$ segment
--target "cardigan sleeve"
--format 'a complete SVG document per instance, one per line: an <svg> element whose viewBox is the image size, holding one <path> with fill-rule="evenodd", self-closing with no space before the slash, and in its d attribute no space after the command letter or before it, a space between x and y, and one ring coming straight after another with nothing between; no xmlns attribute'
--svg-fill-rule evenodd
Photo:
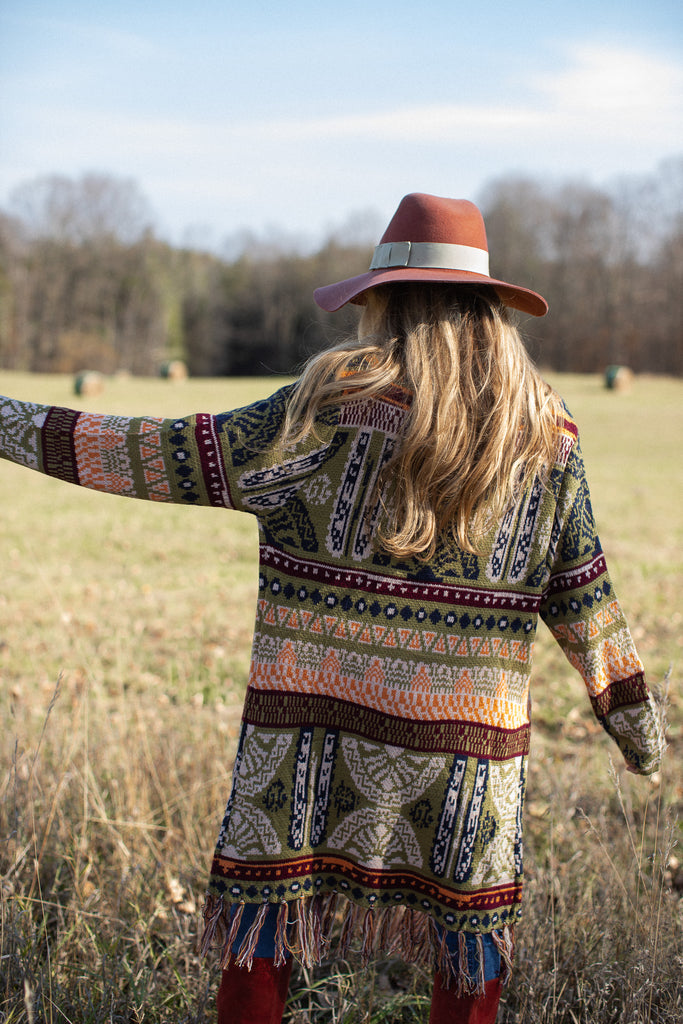
<svg viewBox="0 0 683 1024"><path fill-rule="evenodd" d="M177 418L131 417L83 412L55 406L38 405L0 396L0 457L62 480L99 491L154 501L217 506L255 512L246 497L249 476L277 461L273 445L281 429L289 388L283 388L267 399L244 408L217 415L199 414Z"/></svg>
<svg viewBox="0 0 683 1024"><path fill-rule="evenodd" d="M548 576L539 612L569 661L583 677L596 717L618 745L631 771L641 774L650 774L658 769L665 746L661 717L645 682L644 671L610 578L596 530L580 447L577 439L569 454L560 484L548 560Z"/></svg>

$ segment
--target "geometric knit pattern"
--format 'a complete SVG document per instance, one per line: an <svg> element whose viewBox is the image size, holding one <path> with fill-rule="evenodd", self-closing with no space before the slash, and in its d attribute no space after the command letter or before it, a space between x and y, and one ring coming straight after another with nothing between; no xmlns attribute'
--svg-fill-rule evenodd
<svg viewBox="0 0 683 1024"><path fill-rule="evenodd" d="M320 413L314 434L282 451L277 443L291 387L249 407L224 414L164 419L95 415L1 399L0 455L82 486L145 499L238 509L255 515L259 526L259 590L249 680L231 789L211 871L206 936L225 939L233 905L345 897L349 905L366 914L365 933L374 914L414 912L446 930L504 935L520 915L523 873L522 821L529 745L529 683L539 615L585 682L595 714L633 769L644 774L656 770L664 744L639 660L607 572L595 527L575 423L565 418L557 461L545 483L535 481L493 526L480 554L470 554L449 541L430 561L398 560L376 551L371 540L381 510L374 482L393 454L410 401L410 393L396 386L374 400L351 400Z"/></svg>

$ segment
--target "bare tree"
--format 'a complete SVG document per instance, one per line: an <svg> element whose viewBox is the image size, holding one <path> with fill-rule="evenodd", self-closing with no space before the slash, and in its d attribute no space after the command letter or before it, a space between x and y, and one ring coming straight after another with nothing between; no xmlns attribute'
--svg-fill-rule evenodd
<svg viewBox="0 0 683 1024"><path fill-rule="evenodd" d="M152 218L149 206L134 180L102 174L89 173L76 180L56 175L39 178L16 188L10 197L10 208L20 218L30 237L77 244L114 239L124 244L134 244L151 231Z"/></svg>
<svg viewBox="0 0 683 1024"><path fill-rule="evenodd" d="M21 228L22 247L5 245L11 270L11 328L0 320L0 338L4 364L39 370L72 372L85 366L109 372L122 367L137 372L152 372L164 354L163 298L155 253L157 245L149 228L149 210L134 181L90 173L77 180L56 176L35 180L15 190L11 204Z"/></svg>
<svg viewBox="0 0 683 1024"><path fill-rule="evenodd" d="M39 370L126 369L139 373L155 372L164 359L184 357L193 373L203 375L293 373L306 357L356 327L355 307L330 316L316 307L312 293L316 285L353 275L369 265L372 243L380 232L375 214L359 214L331 233L318 252L303 252L297 240L285 235L234 235L222 256L163 245L151 232L149 210L133 181L89 174L75 181L55 176L31 182L13 193L13 216L0 215L0 363ZM653 175L623 178L600 190L582 181L554 184L516 176L491 182L480 199L487 226L494 276L532 286L549 300L549 316L524 323L533 357L545 367L565 371L600 372L610 363L624 363L636 371L683 374L683 157L665 162Z"/></svg>

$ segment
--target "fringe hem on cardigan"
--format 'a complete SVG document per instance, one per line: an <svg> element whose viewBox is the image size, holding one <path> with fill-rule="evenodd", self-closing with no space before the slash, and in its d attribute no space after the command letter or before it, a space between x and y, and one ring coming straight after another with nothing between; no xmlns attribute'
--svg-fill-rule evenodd
<svg viewBox="0 0 683 1024"><path fill-rule="evenodd" d="M321 964L326 958L344 958L350 951L359 952L363 966L382 956L397 955L406 962L439 972L445 989L455 984L457 996L484 994L484 953L481 935L477 935L476 968L474 978L469 969L465 933L459 933L459 956L452 957L446 945L446 932L438 927L430 915L403 907L391 907L384 909L364 909L336 893L281 902L276 923L274 966L283 966L287 951L306 968ZM234 904L208 893L203 911L204 929L200 942L201 955L207 956L211 949L220 949L220 967L225 970L233 958L238 966L251 969L259 934L270 905L267 901L260 907L237 952L233 955L232 948L239 929L245 903ZM514 956L514 940L512 926L490 932L501 957L501 978L504 984L509 980ZM333 941L333 930L338 939Z"/></svg>

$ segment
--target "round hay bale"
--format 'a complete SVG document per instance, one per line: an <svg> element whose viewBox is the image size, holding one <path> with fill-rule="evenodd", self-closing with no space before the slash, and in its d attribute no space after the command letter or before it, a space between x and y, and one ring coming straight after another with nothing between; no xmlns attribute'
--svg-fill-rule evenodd
<svg viewBox="0 0 683 1024"><path fill-rule="evenodd" d="M184 360L174 359L162 364L160 374L162 378L174 381L183 381L187 379L188 375L188 370Z"/></svg>
<svg viewBox="0 0 683 1024"><path fill-rule="evenodd" d="M605 385L608 389L622 392L626 392L630 391L633 385L634 377L633 371L628 367L617 365L611 365L606 368L605 375Z"/></svg>
<svg viewBox="0 0 683 1024"><path fill-rule="evenodd" d="M76 375L74 382L74 390L76 395L88 397L98 395L104 391L105 381L104 375L98 371L82 371Z"/></svg>

